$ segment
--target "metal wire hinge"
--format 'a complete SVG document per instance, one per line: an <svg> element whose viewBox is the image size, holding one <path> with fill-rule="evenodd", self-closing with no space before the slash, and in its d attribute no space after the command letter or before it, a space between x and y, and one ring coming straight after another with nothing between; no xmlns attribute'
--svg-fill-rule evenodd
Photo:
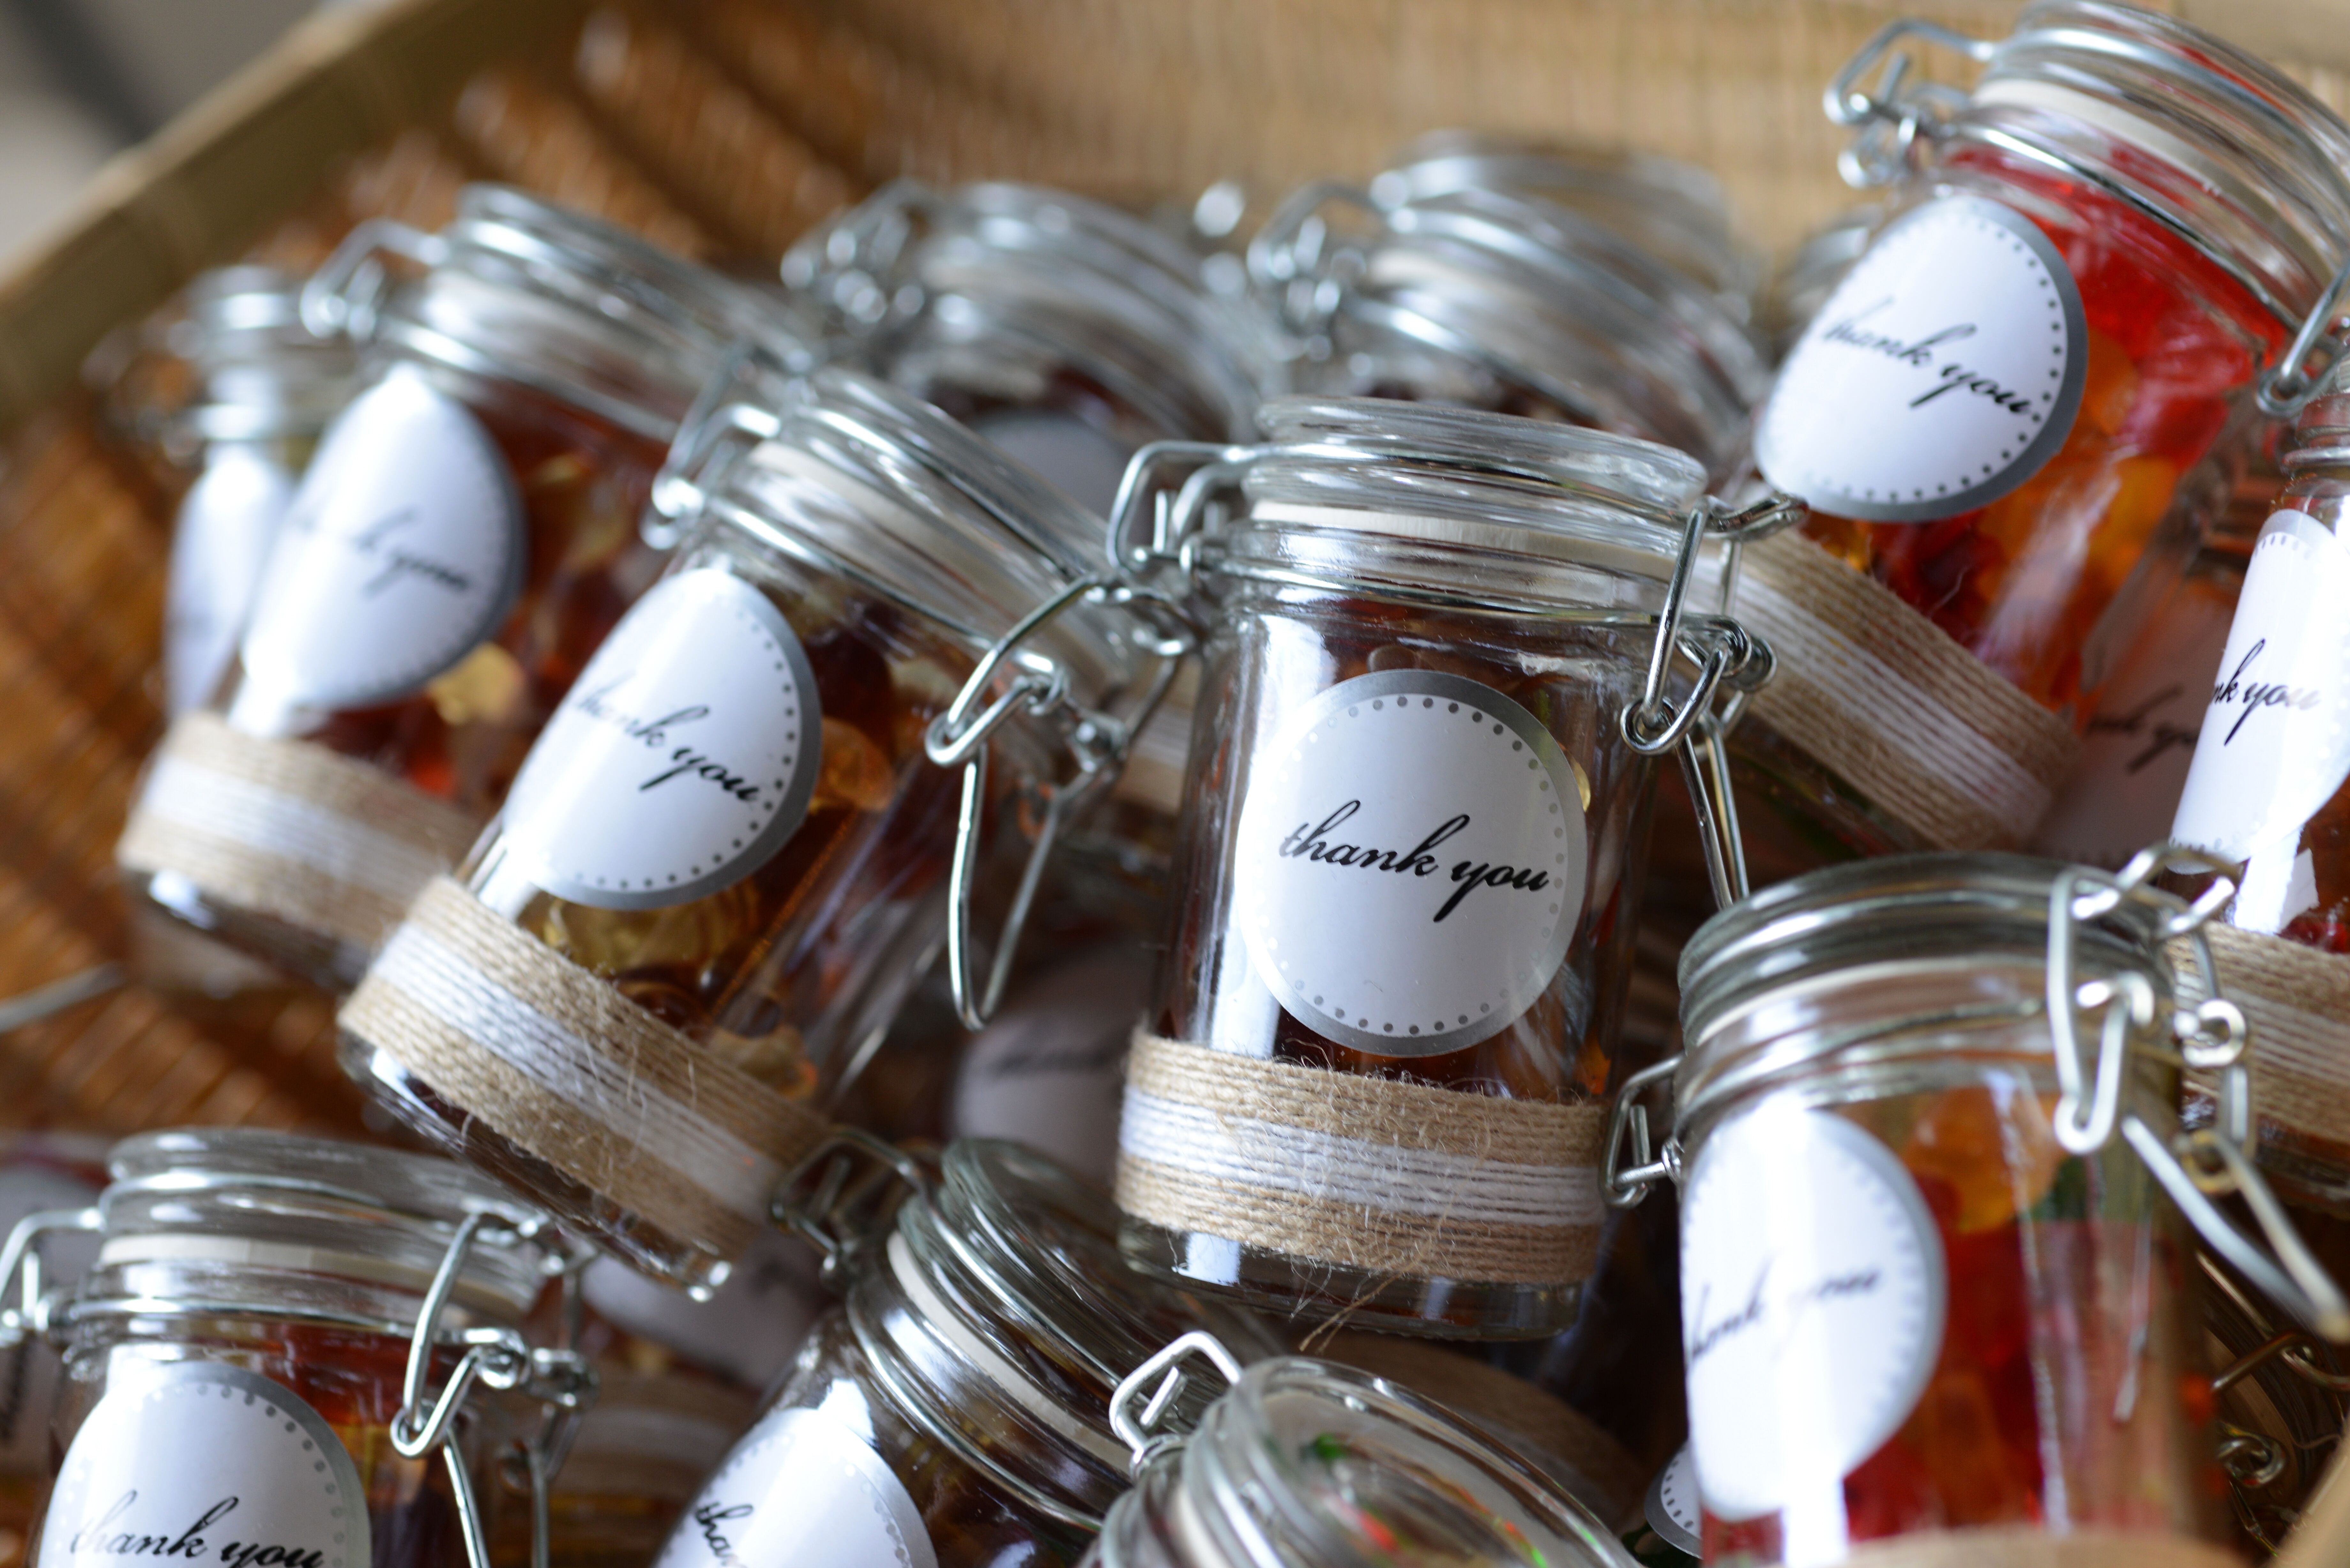
<svg viewBox="0 0 2350 1568"><path fill-rule="evenodd" d="M889 1201L893 1178L915 1202L931 1202L931 1174L913 1152L862 1130L836 1126L778 1184L769 1202L773 1222L808 1241L820 1253L822 1282L837 1292L845 1288L847 1270L897 1210Z"/></svg>
<svg viewBox="0 0 2350 1568"><path fill-rule="evenodd" d="M1237 1384L1243 1373L1237 1357L1211 1333L1193 1329L1166 1345L1119 1382L1109 1402L1109 1420L1114 1433L1130 1450L1129 1472L1139 1474L1155 1457L1186 1441L1186 1432L1153 1430L1188 1385L1188 1376L1181 1364L1196 1356L1211 1363L1228 1386Z"/></svg>
<svg viewBox="0 0 2350 1568"><path fill-rule="evenodd" d="M1145 724L1171 685L1180 659L1192 644L1177 611L1146 588L1107 575L1076 581L1023 618L985 651L948 708L931 722L925 733L925 753L939 767L962 767L963 778L949 887L948 971L956 1010L966 1028L982 1028L999 1006L1031 906L1055 842L1074 815L1118 777L1133 733ZM984 820L989 805L990 738L1003 722L1023 712L1041 720L1057 716L1078 775L1067 783L1041 786L1045 806L1018 885L1001 927L984 981L980 978L972 929ZM1159 637L1144 649L1159 660L1155 676L1132 714L1116 717L1076 702L1069 697L1067 671L1056 662L1022 646L1052 621L1079 604L1128 607L1158 623ZM1009 670L1009 679L991 696L999 676Z"/></svg>
<svg viewBox="0 0 2350 1568"><path fill-rule="evenodd" d="M460 1417L475 1384L535 1400L543 1407L538 1430L515 1443L534 1511L530 1568L548 1568L550 1529L548 1501L550 1484L598 1386L594 1366L572 1345L532 1346L514 1329L491 1325L443 1329L442 1320L469 1254L486 1234L538 1241L546 1228L481 1210L460 1223L421 1306L405 1371L402 1405L390 1422L390 1436L396 1453L421 1459L438 1449L446 1467L464 1540L469 1568L492 1568L484 1519L460 1447ZM594 1254L585 1250L558 1254L553 1262L566 1290L565 1338L577 1327L577 1276ZM443 1347L459 1348L457 1363L437 1394L431 1388L433 1363Z"/></svg>
<svg viewBox="0 0 2350 1568"><path fill-rule="evenodd" d="M2215 1252L2289 1313L2331 1341L2350 1344L2350 1303L2304 1244L2255 1164L2248 1051L2251 1033L2241 1010L2224 998L2204 928L2236 891L2221 863L2192 848L2167 844L2144 850L2117 874L2069 867L2056 877L2050 895L2045 1007L2061 1093L2052 1119L2058 1143L2074 1155L2095 1154L2120 1135ZM2079 980L2074 969L2075 927L2110 913L2126 901L2149 908L2160 916L2158 941L2183 941L2199 974L2201 1002L2191 1007L2170 1005L2143 973ZM2218 1076L2216 1125L2163 1137L2123 1103L2126 1067L2135 1054ZM2211 885L2192 902L2155 886L2155 878L2170 871L2211 876ZM2212 1200L2230 1195L2242 1198L2268 1244L2265 1248L2237 1228ZM2084 1014L2093 1022L2095 1048L2090 1054L2080 1024Z"/></svg>
<svg viewBox="0 0 2350 1568"><path fill-rule="evenodd" d="M2302 410L2339 360L2345 347L2345 333L2350 325L2345 310L2350 310L2350 264L2345 264L2303 320L2291 344L2274 365L2262 375L2255 392L2260 410L2274 419L2291 419Z"/></svg>
<svg viewBox="0 0 2350 1568"><path fill-rule="evenodd" d="M1945 85L1911 78L1915 61L1894 46L1912 38L1951 50L1979 64L1990 61L1998 47L1993 41L1977 38L1919 18L1899 18L1882 26L1834 78L1823 95L1824 110L1832 123L1856 130L1855 141L1839 155L1839 171L1847 183L1860 190L1889 183L1907 169L1917 141L1939 135L1952 114L1965 102L1965 94ZM1886 67L1873 92L1860 87L1863 78L1882 61Z"/></svg>

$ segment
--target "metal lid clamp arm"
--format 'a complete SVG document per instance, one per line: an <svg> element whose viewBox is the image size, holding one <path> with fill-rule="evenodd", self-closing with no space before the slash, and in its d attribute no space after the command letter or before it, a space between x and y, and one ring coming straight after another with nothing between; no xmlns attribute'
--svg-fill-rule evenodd
<svg viewBox="0 0 2350 1568"><path fill-rule="evenodd" d="M775 1224L805 1240L820 1253L822 1282L836 1292L846 1289L846 1275L857 1258L886 1232L898 1207L889 1201L898 1185L913 1202L931 1204L933 1175L914 1151L853 1127L837 1126L779 1182L770 1199L770 1217Z"/></svg>
<svg viewBox="0 0 2350 1568"><path fill-rule="evenodd" d="M1130 1449L1130 1473L1139 1474L1153 1459L1188 1440L1188 1432L1153 1430L1186 1387L1189 1376L1181 1364L1196 1356L1211 1363L1228 1387L1239 1382L1243 1370L1237 1357L1214 1334L1203 1330L1190 1330L1152 1355L1119 1382L1111 1397L1107 1412L1112 1430Z"/></svg>
<svg viewBox="0 0 2350 1568"><path fill-rule="evenodd" d="M485 1233L498 1232L524 1241L539 1239L543 1227L478 1210L459 1224L419 1311L404 1376L402 1406L389 1424L391 1445L403 1457L421 1459L438 1449L446 1466L466 1548L469 1568L492 1568L484 1517L458 1440L458 1417L474 1383L538 1400L546 1414L537 1433L518 1440L533 1505L532 1568L547 1568L549 1550L548 1490L583 1414L598 1392L598 1374L587 1358L571 1346L533 1347L514 1329L492 1326L444 1330L441 1321L472 1249ZM443 1346L462 1349L456 1366L437 1395L432 1389L432 1365ZM584 1266L591 1252L559 1253L551 1266L567 1278Z"/></svg>
<svg viewBox="0 0 2350 1568"><path fill-rule="evenodd" d="M1919 137L1936 137L1966 96L1946 85L1910 78L1915 62L1907 52L1896 52L1895 46L1911 37L1943 47L1980 64L1991 61L1997 47L1993 40L1976 38L1934 22L1901 17L1882 26L1833 78L1824 94L1824 109L1831 122L1856 130L1855 141L1839 154L1838 168L1846 182L1860 190L1890 183L1906 170ZM1886 67L1874 91L1863 90L1861 80L1882 60Z"/></svg>
<svg viewBox="0 0 2350 1568"><path fill-rule="evenodd" d="M54 1232L99 1233L103 1228L103 1212L95 1206L81 1209L39 1211L26 1216L12 1229L0 1253L0 1293L5 1293L11 1280L18 1284L17 1304L0 1308L0 1349L13 1349L29 1338L53 1338L57 1302L66 1292L52 1293L46 1288L40 1249L41 1237Z"/></svg>

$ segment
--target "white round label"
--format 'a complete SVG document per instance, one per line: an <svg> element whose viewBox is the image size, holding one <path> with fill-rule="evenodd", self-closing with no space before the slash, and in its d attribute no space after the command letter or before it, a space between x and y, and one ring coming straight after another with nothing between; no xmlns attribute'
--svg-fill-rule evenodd
<svg viewBox="0 0 2350 1568"><path fill-rule="evenodd" d="M368 706L411 694L496 632L518 596L526 566L527 543L518 496L504 460L473 415L403 366L346 408L328 432L287 512L242 649L247 677L279 702L328 709Z"/></svg>
<svg viewBox="0 0 2350 1568"><path fill-rule="evenodd" d="M1990 504L2022 484L2062 448L2080 407L2086 369L2086 323L2078 288L2062 255L2037 225L2009 208L1976 196L1950 196L1916 207L1887 227L1824 305L1784 364L1756 429L1755 458L1769 483L1830 514L1873 521L1920 522L1955 515Z"/></svg>
<svg viewBox="0 0 2350 1568"><path fill-rule="evenodd" d="M122 1371L78 1431L68 1452L41 1532L38 1568L69 1568L78 1562L142 1555L224 1563L230 1568L368 1568L372 1557L365 1492L349 1455L327 1422L289 1389L242 1368L213 1362L178 1362Z"/></svg>
<svg viewBox="0 0 2350 1568"><path fill-rule="evenodd" d="M1711 1131L1693 1165L1683 1199L1681 1298L1692 1453L1707 1511L1730 1521L1751 1519L1826 1495L1840 1499L1843 1479L1898 1431L1923 1393L1939 1353L1947 1311L1946 1264L1939 1234L1916 1183L1888 1148L1859 1127L1830 1112L1769 1103Z"/></svg>
<svg viewBox="0 0 2350 1568"><path fill-rule="evenodd" d="M1685 1444L1654 1480L1644 1501L1644 1517L1650 1529L1669 1544L1691 1556L1702 1556L1702 1508L1689 1448Z"/></svg>
<svg viewBox="0 0 2350 1568"><path fill-rule="evenodd" d="M163 642L167 710L174 715L206 701L219 684L248 618L279 528L294 493L294 483L282 465L258 446L236 441L217 447L178 511L171 555Z"/></svg>
<svg viewBox="0 0 2350 1568"><path fill-rule="evenodd" d="M771 1412L739 1444L679 1521L656 1561L655 1568L937 1568L936 1557L914 1500L877 1452L835 1417L820 1410L787 1408Z"/></svg>
<svg viewBox="0 0 2350 1568"><path fill-rule="evenodd" d="M1284 1006L1319 1033L1357 1049L1390 1056L1425 1056L1472 1046L1507 1026L1538 999L1558 971L1582 913L1587 852L1581 789L1559 744L1531 713L1495 690L1464 678L1421 670L1358 676L1319 693L1286 722L1258 758L1242 814L1235 848L1235 912L1258 973Z"/></svg>
<svg viewBox="0 0 2350 1568"><path fill-rule="evenodd" d="M2350 546L2306 514L2287 510L2273 514L2256 545L2204 719L2171 836L2229 859L2249 859L2257 849L2296 840L2304 823L2350 779Z"/></svg>
<svg viewBox="0 0 2350 1568"><path fill-rule="evenodd" d="M821 712L807 658L778 608L752 585L723 568L699 567L665 577L629 611L598 649L532 749L502 811L507 868L567 899L606 909L641 909L672 906L717 892L753 872L780 848L803 818L814 788L821 753Z"/></svg>

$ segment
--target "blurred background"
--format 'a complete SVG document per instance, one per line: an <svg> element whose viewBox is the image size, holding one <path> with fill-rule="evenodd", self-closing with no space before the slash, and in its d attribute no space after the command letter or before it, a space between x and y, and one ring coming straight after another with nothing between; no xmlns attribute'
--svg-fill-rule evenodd
<svg viewBox="0 0 2350 1568"><path fill-rule="evenodd" d="M319 0L0 0L0 271L61 213L78 189L113 152L142 139L272 43Z"/></svg>

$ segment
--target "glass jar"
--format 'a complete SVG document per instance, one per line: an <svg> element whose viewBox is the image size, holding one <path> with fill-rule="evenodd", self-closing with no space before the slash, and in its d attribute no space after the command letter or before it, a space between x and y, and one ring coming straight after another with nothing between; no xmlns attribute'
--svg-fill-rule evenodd
<svg viewBox="0 0 2350 1568"><path fill-rule="evenodd" d="M286 515L232 669L215 701L179 718L158 754L118 851L135 901L231 941L292 974L338 992L348 989L415 891L464 852L590 652L661 565L637 532L648 489L680 421L738 337L805 358L778 304L614 229L498 186L466 188L454 223L434 236L379 220L359 226L305 290L306 320L366 350L367 383L329 431Z"/></svg>
<svg viewBox="0 0 2350 1568"><path fill-rule="evenodd" d="M1631 1067L1617 1051L1627 951L1637 914L1652 772L1625 721L1676 645L1709 671L1677 732L1752 649L1732 622L1689 618L1659 631L1687 540L1705 520L1703 470L1685 455L1625 438L1466 410L1301 397L1265 406L1266 445L1192 454L1207 462L1164 508L1178 453L1128 484L1127 520L1165 512L1152 545L1118 551L1148 581L1171 567L1210 626L1165 952L1154 1002L1128 1064L1118 1183L1128 1255L1149 1270L1302 1314L1438 1335L1532 1337L1565 1326L1599 1251L1603 1215L1594 1169L1602 1101Z"/></svg>
<svg viewBox="0 0 2350 1568"><path fill-rule="evenodd" d="M110 1181L94 1210L36 1216L11 1235L4 1278L22 1276L26 1305L5 1315L8 1332L44 1331L61 1346L67 1371L51 1432L60 1466L32 1560L59 1568L93 1551L132 1555L144 1537L151 1553L239 1563L432 1568L457 1561L489 1568L480 1522L494 1465L517 1443L523 1469L544 1473L570 1417L593 1396L593 1372L572 1353L529 1343L521 1326L561 1259L540 1215L479 1177L449 1162L360 1146L247 1129L192 1129L140 1135L114 1148ZM42 1297L40 1260L58 1231L96 1231L98 1260L78 1286Z"/></svg>
<svg viewBox="0 0 2350 1568"><path fill-rule="evenodd" d="M22 1568L33 1526L40 1516L53 1466L48 1419L62 1379L62 1365L56 1347L41 1337L24 1335L0 1354L0 1568ZM96 1199L106 1182L104 1141L71 1135L17 1133L0 1140L0 1235L36 1215L85 1210ZM55 1285L71 1287L86 1272L97 1251L93 1238L59 1238L43 1250L44 1276Z"/></svg>
<svg viewBox="0 0 2350 1568"><path fill-rule="evenodd" d="M498 819L455 877L430 884L340 1016L345 1064L355 1079L412 1127L531 1194L627 1261L698 1293L715 1288L767 1220L770 1192L823 1132L825 1106L849 1079L942 940L958 973L974 965L970 902L984 825L1050 846L1059 817L1112 774L1125 724L1106 710L1148 688L1160 643L1145 620L1098 601L1099 525L977 437L904 393L843 368L789 380L746 367L744 384L720 383L681 440L660 493L681 534L668 570L599 648L529 755Z"/></svg>
<svg viewBox="0 0 2350 1568"><path fill-rule="evenodd" d="M2224 1002L2192 1004L2173 957L2209 974L2199 909L2149 885L2168 862L2149 853L2119 876L2020 857L1980 855L1887 857L1812 874L1762 893L1708 923L1682 960L1687 1051L1675 1072L1673 1141L1632 1183L1674 1175L1682 1188L1682 1326L1693 1448L1708 1561L1835 1563L1884 1538L1933 1536L1951 1554L2042 1552L2049 1538L2088 1534L2163 1563L2228 1563L2216 1514L2208 1385L2195 1374L2196 1270L2178 1206L2213 1244L2330 1334L2350 1334L2350 1311L2287 1230L2272 1231L2282 1265L2230 1228L2210 1198L2239 1189L2274 1210L2246 1155L2242 1016ZM2224 1127L2175 1137L2180 1060L2223 1075Z"/></svg>
<svg viewBox="0 0 2350 1568"><path fill-rule="evenodd" d="M280 524L320 435L355 390L358 368L348 342L315 337L300 322L300 280L273 267L243 265L201 275L186 290L186 314L168 333L169 345L200 379L195 403L176 417L166 444L198 461L201 472L182 501L175 519L166 598L163 656L166 713L176 715L212 699L234 653Z"/></svg>
<svg viewBox="0 0 2350 1568"><path fill-rule="evenodd" d="M1513 1453L1442 1407L1383 1378L1308 1357L1283 1356L1243 1369L1211 1335L1194 1332L1142 1365L1117 1391L1111 1418L1135 1452L1136 1485L1110 1511L1086 1568L1346 1568L1370 1563L1523 1564L1556 1568L1631 1568L1633 1561L1603 1522ZM1230 1386L1181 1436L1152 1435L1142 1407L1177 1359L1208 1358Z"/></svg>
<svg viewBox="0 0 2350 1568"><path fill-rule="evenodd" d="M2263 1160L2295 1199L2350 1217L2350 542L2340 530L2350 514L2350 363L2338 364L2297 421L2282 461L2288 480L2253 548L2170 835L2230 864L2239 887L2214 937L2221 978L2254 1023L2268 1091L2260 1106Z"/></svg>
<svg viewBox="0 0 2350 1568"><path fill-rule="evenodd" d="M1764 478L1811 507L1802 529L1746 549L1733 605L1778 654L1779 676L1739 728L1739 745L1772 810L1814 817L1856 849L2009 847L2026 841L2074 764L2099 687L2199 542L2191 528L2210 514L2172 504L2183 477L2208 460L2233 461L2268 417L2258 405L2299 385L2282 351L2350 254L2350 127L2271 68L2175 19L2098 0L2038 0L2002 41L1972 41L1924 23L1891 24L1841 74L1828 94L1831 115L1863 130L1847 169L1890 188L1883 223L1790 354L1755 429L1755 460ZM1970 94L1916 83L1898 56L1877 97L1860 89L1866 73L1912 36L1961 49L1985 67Z"/></svg>
<svg viewBox="0 0 2350 1568"><path fill-rule="evenodd" d="M636 1372L623 1365L599 1364L597 1402L580 1421L549 1489L547 1554L544 1568L642 1568L650 1563L683 1511L752 1420L756 1397L746 1391L682 1372ZM491 1543L494 1568L534 1568L528 1501L506 1488Z"/></svg>
<svg viewBox="0 0 2350 1568"><path fill-rule="evenodd" d="M784 260L785 283L850 343L862 366L954 416L1098 515L1107 512L1131 454L1159 440L1245 441L1273 360L1253 319L1208 286L1199 257L1142 220L1064 192L1007 183L973 183L941 192L900 180L805 236Z"/></svg>
<svg viewBox="0 0 2350 1568"><path fill-rule="evenodd" d="M1415 175L1407 169L1368 192L1326 182L1305 186L1282 203L1250 244L1249 271L1263 306L1295 342L1291 379L1298 391L1450 404L1582 426L1652 440L1694 454L1717 483L1730 481L1744 466L1752 411L1769 386L1766 363L1744 326L1712 292L1596 220L1541 194L1427 176L1428 193L1413 193Z"/></svg>
<svg viewBox="0 0 2350 1568"><path fill-rule="evenodd" d="M847 1301L824 1320L755 1426L708 1483L662 1552L658 1568L813 1568L837 1563L895 1563L923 1568L1074 1563L1127 1483L1126 1449L1108 1426L1110 1394L1165 1340L1204 1324L1253 1358L1279 1347L1245 1316L1153 1282L1127 1267L1116 1251L1116 1213L1098 1192L1035 1153L1006 1144L972 1140L950 1145L935 1187L901 1161L922 1190L900 1207L887 1237L843 1251ZM1203 1398L1179 1398L1184 1415L1197 1415Z"/></svg>
<svg viewBox="0 0 2350 1568"><path fill-rule="evenodd" d="M1762 271L1762 257L1732 228L1728 195L1713 174L1696 166L1634 150L1451 129L1428 132L1394 152L1367 186L1373 199L1386 205L1471 190L1495 191L1547 202L1590 219L1710 293L1734 320L1747 320Z"/></svg>

